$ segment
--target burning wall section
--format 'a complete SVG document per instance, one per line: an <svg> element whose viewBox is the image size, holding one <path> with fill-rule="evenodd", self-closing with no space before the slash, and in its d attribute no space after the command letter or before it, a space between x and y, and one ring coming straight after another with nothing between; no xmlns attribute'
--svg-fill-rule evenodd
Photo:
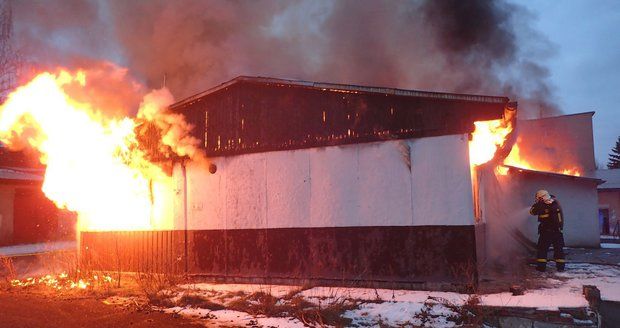
<svg viewBox="0 0 620 328"><path fill-rule="evenodd" d="M45 165L45 176L42 189L46 196L60 208L77 212L79 230L152 230L171 229L173 181L164 164L153 161L148 151L139 139L140 125L147 124L153 125L159 132L158 150L189 158L196 153L191 151L195 143L191 137L186 137L189 127L164 109L173 100L167 90L154 91L145 96L136 119L125 117L118 118L107 116L105 108L97 108L91 103L76 100L73 94L93 94L96 89L87 89L88 76L84 71L70 72L61 69L58 73L42 73L10 94L0 109L0 140L8 147L15 150L27 148L35 150L41 163Z"/></svg>
<svg viewBox="0 0 620 328"><path fill-rule="evenodd" d="M568 246L595 247L599 245L598 227L596 211L597 198L596 187L601 181L593 177L594 165L594 157L592 137L592 113L583 113L533 120L516 120L513 135L514 143L503 156L497 156L488 162L475 167L474 193L479 202L480 230L477 241L487 243L479 246L479 257L494 265L515 267L515 258L527 257L537 239L536 218L529 215L528 210L533 202L533 194L540 189L545 189L557 196L564 210L565 224L564 228L565 240Z"/></svg>
<svg viewBox="0 0 620 328"><path fill-rule="evenodd" d="M61 72L57 75L43 74L15 92L4 105L0 123L3 140L15 148L25 144L36 149L47 168L43 190L58 206L79 212L84 260L101 261L103 266L160 270L167 268L234 279L284 279L349 280L417 286L432 283L468 284L475 278L476 264L468 139L474 121L501 119L507 98L449 94L242 77L171 107L176 113L166 112L166 90L149 93L142 103L137 119L105 117L89 104L76 101L66 93L66 86L85 87L87 75ZM200 160L199 143L212 158L208 171ZM194 124L193 137L187 134Z"/></svg>

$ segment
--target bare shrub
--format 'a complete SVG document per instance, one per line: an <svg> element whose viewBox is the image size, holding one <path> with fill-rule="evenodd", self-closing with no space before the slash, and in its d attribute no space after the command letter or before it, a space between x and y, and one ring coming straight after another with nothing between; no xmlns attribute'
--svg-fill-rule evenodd
<svg viewBox="0 0 620 328"><path fill-rule="evenodd" d="M269 293L261 292L256 292L236 299L227 304L228 309L245 312L255 316L258 315L263 315L271 317L293 317L299 320L306 325L311 326L328 326L343 327L350 324L352 320L341 316L348 310L356 309L359 305L354 301L342 298L323 304L320 302L318 305L308 301L297 293L290 292L280 300Z"/></svg>
<svg viewBox="0 0 620 328"><path fill-rule="evenodd" d="M165 293L181 282L184 279L180 276L171 274L167 274L147 272L139 272L134 275L135 281L138 287L148 300L150 304L165 307L170 307L175 306L169 298L169 293Z"/></svg>
<svg viewBox="0 0 620 328"><path fill-rule="evenodd" d="M464 286L463 291L467 293L475 293L478 289L478 269L477 264L471 261L466 261L468 262L453 264L450 268L452 276L458 279L465 278L462 280Z"/></svg>
<svg viewBox="0 0 620 328"><path fill-rule="evenodd" d="M12 258L4 256L0 256L0 262L2 270L3 284L4 285L5 283L7 288L11 286L11 281L15 279L17 275L16 276L16 271L13 262Z"/></svg>
<svg viewBox="0 0 620 328"><path fill-rule="evenodd" d="M488 318L493 312L481 305L480 298L478 294L470 294L463 305L458 305L448 301L448 300L437 298L435 300L447 307L458 315L447 318L459 325L478 327L483 325L486 318Z"/></svg>
<svg viewBox="0 0 620 328"><path fill-rule="evenodd" d="M196 308L208 309L213 311L227 309L224 305L217 303L213 302L207 298L199 295L193 295L183 295L176 303L177 306L188 306Z"/></svg>

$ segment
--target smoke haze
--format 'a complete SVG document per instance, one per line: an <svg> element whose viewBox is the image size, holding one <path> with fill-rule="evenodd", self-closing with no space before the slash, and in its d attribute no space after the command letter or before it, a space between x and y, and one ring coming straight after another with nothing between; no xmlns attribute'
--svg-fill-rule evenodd
<svg viewBox="0 0 620 328"><path fill-rule="evenodd" d="M184 98L240 75L255 75L343 83L462 93L505 95L519 101L522 117L534 117L557 113L544 59L552 54L552 46L528 26L535 18L523 8L504 1L326 1L192 1L92 1L65 0L61 1L13 1L14 44L26 60L40 67L60 65L71 68L88 66L102 60L128 69L130 85L137 81L149 88L160 88L164 81L176 99Z"/></svg>

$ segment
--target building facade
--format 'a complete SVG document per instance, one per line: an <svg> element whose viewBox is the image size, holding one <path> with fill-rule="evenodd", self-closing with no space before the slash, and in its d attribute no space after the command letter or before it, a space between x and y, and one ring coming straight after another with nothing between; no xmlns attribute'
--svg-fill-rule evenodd
<svg viewBox="0 0 620 328"><path fill-rule="evenodd" d="M438 93L263 78L241 77L173 105L171 109L183 114L194 127L194 136L202 142L210 163L209 167L189 162L176 162L173 170L178 192L175 202L174 231L122 233L82 232L82 249L85 256L105 258L104 253L114 251L109 245L117 245L131 254L121 256L147 258L151 267L173 267L190 273L230 281L308 281L326 284L357 284L386 287L460 289L477 281L475 224L469 155L469 137L475 122L502 118L508 104L508 98ZM131 265L127 258L127 269L150 266L144 263ZM155 250L145 253L143 245L156 244Z"/></svg>

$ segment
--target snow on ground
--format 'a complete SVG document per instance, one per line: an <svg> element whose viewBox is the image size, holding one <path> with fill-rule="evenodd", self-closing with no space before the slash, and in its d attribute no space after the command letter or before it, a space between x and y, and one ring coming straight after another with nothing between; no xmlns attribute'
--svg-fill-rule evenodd
<svg viewBox="0 0 620 328"><path fill-rule="evenodd" d="M539 309L556 310L560 307L586 307L588 304L582 294L584 285L593 285L598 287L601 291L602 300L607 300L620 301L620 267L609 265L599 265L580 263L568 263L566 272L552 272L546 279L547 288L531 290L526 291L524 296L513 296L509 293L499 293L495 294L481 295L481 301L482 305L499 306L530 307Z"/></svg>
<svg viewBox="0 0 620 328"><path fill-rule="evenodd" d="M170 299L175 302L188 295L200 295L215 303L224 305L245 295L260 292L282 299L293 295L300 296L310 303L324 307L330 304L347 302L358 305L343 312L343 317L351 319L353 325L362 326L386 325L390 326L411 325L430 327L453 327L459 314L455 312L455 307L462 306L471 300L471 295L445 292L333 287L316 287L303 290L300 286L242 284L222 284L201 283L183 285ZM503 307L519 307L555 310L561 308L587 307L588 303L582 294L583 285L594 285L598 287L604 300L620 301L620 267L611 265L603 265L568 263L566 272L555 272L553 267L547 272L538 276L548 288L528 290L522 296L514 296L508 292L491 294L478 295L481 305ZM255 317L247 313L229 310L211 310L192 307L188 305L181 307L178 303L176 307L165 309L165 311L193 318L208 318L210 322L225 324L268 326L304 327L303 323L291 317L268 318L259 316Z"/></svg>
<svg viewBox="0 0 620 328"><path fill-rule="evenodd" d="M456 323L447 319L451 317L455 318L459 315L442 304L432 303L428 304L413 302L384 302L382 303L364 303L357 309L345 312L344 317L352 319L352 324L358 326L376 326L381 325L398 326L402 326L443 327L455 327Z"/></svg>
<svg viewBox="0 0 620 328"><path fill-rule="evenodd" d="M599 265L583 264L579 264L570 264L569 268L566 272L556 273L556 276L566 280L561 288L574 290L578 289L580 294L583 285L596 285L601 292L601 299L609 301L616 301L620 302L620 267L611 265Z"/></svg>
<svg viewBox="0 0 620 328"><path fill-rule="evenodd" d="M19 256L30 255L48 252L56 251L60 251L77 250L76 241L59 241L57 242L52 242L32 244L17 245L11 246L0 247L0 256Z"/></svg>
<svg viewBox="0 0 620 328"><path fill-rule="evenodd" d="M305 290L299 293L309 300L316 299L354 299L366 301L382 301L405 302L410 302L423 303L430 298L438 299L442 299L454 304L461 304L465 302L469 295L450 292L420 291L361 288L329 287L317 287Z"/></svg>
<svg viewBox="0 0 620 328"><path fill-rule="evenodd" d="M289 327L293 328L306 326L298 320L293 318L275 318L260 316L255 317L247 313L243 312L228 310L212 310L196 308L174 307L163 310L166 312L178 314L187 317L196 319L201 318L209 319L214 324L217 326L220 324L230 326L252 326L275 327Z"/></svg>
<svg viewBox="0 0 620 328"><path fill-rule="evenodd" d="M616 243L601 243L601 248L615 249L619 249L620 248L620 244Z"/></svg>

